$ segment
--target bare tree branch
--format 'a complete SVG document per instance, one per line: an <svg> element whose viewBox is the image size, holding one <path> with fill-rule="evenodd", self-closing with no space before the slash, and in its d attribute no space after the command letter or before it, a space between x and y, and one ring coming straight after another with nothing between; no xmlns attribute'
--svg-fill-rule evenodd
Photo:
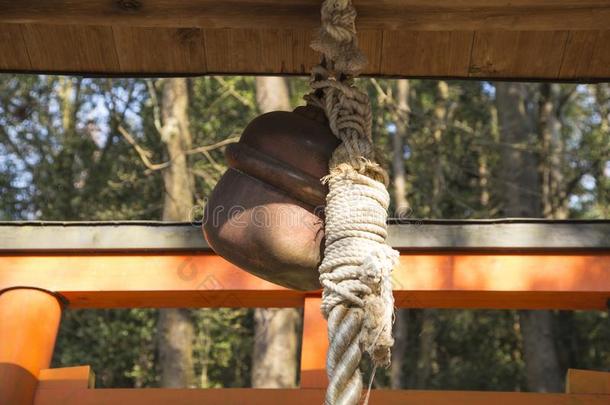
<svg viewBox="0 0 610 405"><path fill-rule="evenodd" d="M398 105L392 94L391 89L388 88L388 92L384 91L380 85L375 78L369 78L370 82L371 82L378 93L379 99L383 103L388 107L394 112L399 114L399 118L401 113L407 113L411 114L413 113L409 107L405 108Z"/></svg>
<svg viewBox="0 0 610 405"><path fill-rule="evenodd" d="M128 143L133 147L146 167L151 170L154 171L165 169L171 165L171 162L165 162L158 164L152 163L150 159L152 153L138 145L138 144L128 131L121 125L119 125L118 128L119 133L123 136Z"/></svg>
<svg viewBox="0 0 610 405"><path fill-rule="evenodd" d="M226 91L240 102L245 106L252 109L256 109L256 107L252 101L248 99L243 96L237 91L232 83L229 83L220 76L214 76L215 80L216 80L223 86Z"/></svg>
<svg viewBox="0 0 610 405"><path fill-rule="evenodd" d="M150 159L152 153L138 144L133 136L122 126L122 125L118 125L118 131L123 137L134 149L138 154L141 160L148 169L155 171L164 169L170 166L172 161L169 161L161 163L153 163ZM223 167L217 163L208 152L222 147L239 140L239 137L234 136L210 145L202 146L183 152L183 154L192 155L190 154L202 153L209 161L216 170L220 172L224 171Z"/></svg>
<svg viewBox="0 0 610 405"><path fill-rule="evenodd" d="M160 115L160 109L158 100L155 87L153 82L151 79L147 79L146 82L147 87L152 103L153 111L153 115L154 125L159 134L163 133L162 132L162 125Z"/></svg>
<svg viewBox="0 0 610 405"><path fill-rule="evenodd" d="M205 151L202 152L211 164L213 168L217 170L219 173L223 173L225 170L225 168L218 164L208 151L203 150Z"/></svg>
<svg viewBox="0 0 610 405"><path fill-rule="evenodd" d="M389 96L381 87L375 78L369 78L370 82L372 83L376 90L378 94L378 96L381 102L388 102L392 103L393 101L392 97Z"/></svg>
<svg viewBox="0 0 610 405"><path fill-rule="evenodd" d="M190 169L190 170L195 176L203 178L206 183L211 186L214 186L217 182L219 180L207 172L203 170L195 169Z"/></svg>
<svg viewBox="0 0 610 405"><path fill-rule="evenodd" d="M187 154L192 154L208 152L238 141L239 140L239 136L234 136L218 142L214 144L205 146L201 146L196 148L191 149L185 152Z"/></svg>

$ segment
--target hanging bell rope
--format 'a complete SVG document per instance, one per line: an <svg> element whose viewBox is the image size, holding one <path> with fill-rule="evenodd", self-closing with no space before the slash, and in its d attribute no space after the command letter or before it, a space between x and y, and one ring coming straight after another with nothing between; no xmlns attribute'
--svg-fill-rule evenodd
<svg viewBox="0 0 610 405"><path fill-rule="evenodd" d="M323 180L329 187L326 203L324 258L319 268L320 280L323 287L322 310L328 322L329 348L327 359L327 371L329 379L325 403L329 405L359 403L363 386L360 364L364 352L368 353L375 367L388 367L390 363L390 349L393 344L392 329L394 303L390 276L399 254L386 244L387 232L386 220L390 197L386 189L388 175L375 160L371 131L372 125L371 106L367 95L354 86L354 79L366 65L366 59L358 47L355 25L356 12L350 0L325 0L321 10L322 26L317 40L311 46L324 55L321 64L313 68L311 85L313 92L306 97L308 103L320 107L325 111L331 130L342 142L335 151L329 164L329 174Z"/></svg>

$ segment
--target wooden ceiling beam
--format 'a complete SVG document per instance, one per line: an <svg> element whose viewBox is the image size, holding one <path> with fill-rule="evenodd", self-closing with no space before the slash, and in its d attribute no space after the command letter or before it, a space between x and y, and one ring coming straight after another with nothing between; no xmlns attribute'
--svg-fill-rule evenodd
<svg viewBox="0 0 610 405"><path fill-rule="evenodd" d="M321 0L102 0L77 1L66 0L0 0L0 23L101 25L123 25L140 27L260 28L286 28L313 29L319 25L319 11ZM415 31L470 31L474 30L541 31L564 30L607 30L610 19L610 0L461 0L354 0L359 16L357 22L360 29Z"/></svg>

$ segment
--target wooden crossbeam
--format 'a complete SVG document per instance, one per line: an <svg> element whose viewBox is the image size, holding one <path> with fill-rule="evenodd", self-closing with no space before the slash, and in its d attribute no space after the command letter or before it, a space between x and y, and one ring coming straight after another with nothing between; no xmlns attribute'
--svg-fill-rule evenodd
<svg viewBox="0 0 610 405"><path fill-rule="evenodd" d="M509 218L484 220L424 220L414 219L388 224L388 243L393 247L402 251L464 251L481 252L485 251L504 252L554 252L584 250L610 251L610 220L573 220L513 219ZM69 222L51 221L0 222L0 253L16 253L121 252L160 252L165 253L182 251L199 252L212 252L202 235L200 223L148 221Z"/></svg>
<svg viewBox="0 0 610 405"><path fill-rule="evenodd" d="M309 47L319 20L321 0L94 0L82 1L60 0L0 0L0 71L121 76L196 75L213 74L256 74L307 75L321 57ZM605 0L354 0L358 13L359 42L369 62L363 74L371 76L589 81L601 81L610 79L610 2Z"/></svg>
<svg viewBox="0 0 610 405"><path fill-rule="evenodd" d="M47 255L0 255L0 290L19 286L40 288L60 294L75 308L158 307L302 307L306 293L280 287L249 274L214 254L146 254L125 252L120 254L97 254L75 253ZM508 254L496 253L415 253L403 252L392 278L397 306L416 308L428 307L449 308L504 308L524 309L547 308L578 309L604 309L610 294L610 254L602 252Z"/></svg>
<svg viewBox="0 0 610 405"><path fill-rule="evenodd" d="M56 391L48 390L42 395L37 396L35 405L96 405L119 404L144 405L167 405L217 404L232 405L261 404L283 404L306 405L323 403L325 389L206 389L202 390L190 389L95 389L94 390ZM607 405L610 395L582 394L550 394L511 392L428 391L373 390L370 399L371 403L391 405L395 404L426 405L515 405Z"/></svg>
<svg viewBox="0 0 610 405"><path fill-rule="evenodd" d="M152 27L250 28L297 28L313 29L319 25L320 0L176 0L172 1L158 0L121 0L117 1L95 0L80 2L65 0L0 0L0 22L99 25L122 25ZM361 29L458 31L481 30L584 30L607 29L610 18L610 3L604 0L515 0L508 2L504 0L354 0L358 13L358 24Z"/></svg>

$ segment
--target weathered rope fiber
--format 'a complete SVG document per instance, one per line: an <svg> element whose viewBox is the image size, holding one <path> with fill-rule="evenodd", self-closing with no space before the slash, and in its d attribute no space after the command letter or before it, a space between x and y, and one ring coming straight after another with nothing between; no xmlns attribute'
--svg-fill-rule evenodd
<svg viewBox="0 0 610 405"><path fill-rule="evenodd" d="M367 62L358 47L355 26L356 12L350 0L324 0L321 12L322 26L318 39L311 46L324 55L322 63L313 69L311 86L315 92L307 96L307 101L325 110L331 130L342 142L335 151L329 164L329 175L323 179L329 186L326 207L324 258L319 268L320 280L323 287L322 310L328 321L329 343L327 370L329 381L325 403L329 405L358 404L362 391L362 376L359 368L363 351L369 354L375 367L389 367L394 303L390 275L399 254L385 243L387 235L386 223L389 197L386 187L388 180L386 172L375 161L371 132L372 122L370 102L368 96L353 86L353 78L358 75Z"/></svg>

